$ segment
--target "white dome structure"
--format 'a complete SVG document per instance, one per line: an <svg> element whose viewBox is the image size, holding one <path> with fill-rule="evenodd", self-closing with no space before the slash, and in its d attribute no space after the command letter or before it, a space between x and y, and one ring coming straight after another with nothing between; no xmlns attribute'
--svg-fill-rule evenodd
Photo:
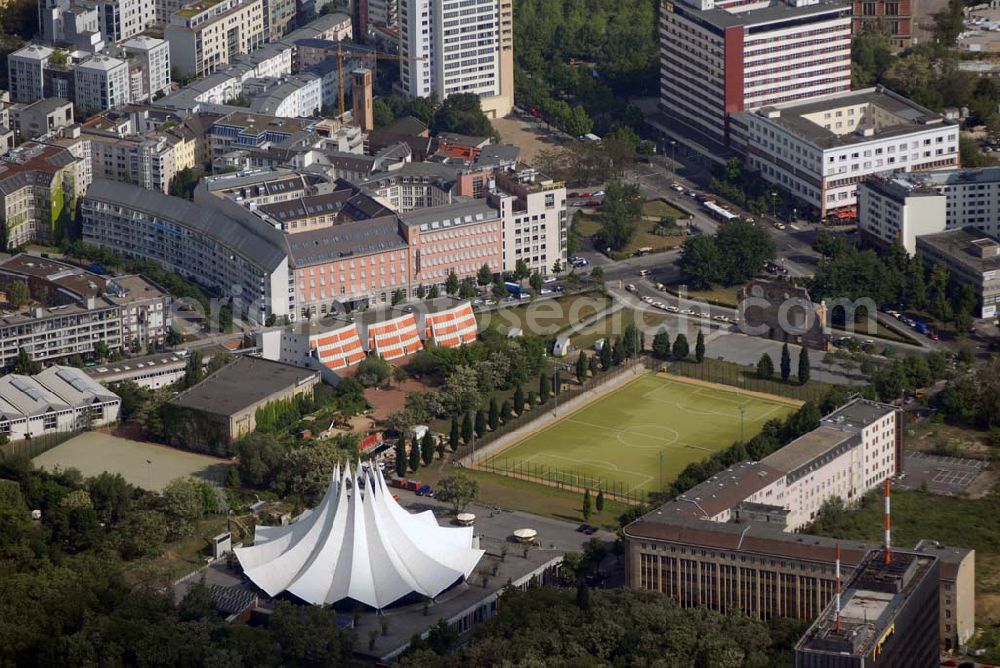
<svg viewBox="0 0 1000 668"><path fill-rule="evenodd" d="M485 552L473 546L473 529L469 527L440 527L431 510L411 515L392 498L380 470L359 466L353 475L350 466L341 472L338 465L324 498L316 508L303 512L291 525L280 527L258 526L255 531L254 545L234 550L248 578L271 597L286 591L311 604L332 604L348 598L380 610L413 592L434 598L456 582L469 576Z"/></svg>

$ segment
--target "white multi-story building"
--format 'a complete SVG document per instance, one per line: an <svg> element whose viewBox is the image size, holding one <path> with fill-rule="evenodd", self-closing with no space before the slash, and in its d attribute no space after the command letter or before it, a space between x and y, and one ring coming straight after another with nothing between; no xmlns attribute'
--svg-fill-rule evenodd
<svg viewBox="0 0 1000 668"><path fill-rule="evenodd" d="M74 67L75 102L79 108L85 112L98 112L119 107L131 101L129 67L126 61L106 56L100 55L91 58Z"/></svg>
<svg viewBox="0 0 1000 668"><path fill-rule="evenodd" d="M277 117L296 118L305 118L316 116L323 106L323 96L322 79L313 73L305 73L280 79L260 79L245 81L243 89L244 93L249 99L251 112Z"/></svg>
<svg viewBox="0 0 1000 668"><path fill-rule="evenodd" d="M959 166L958 126L936 113L881 87L876 87L797 102L764 107L754 112L739 112L733 120L746 128L746 149L750 164L767 181L778 184L797 198L816 208L822 217L834 210L850 210L855 208L857 185L871 174L896 171L905 172L954 168Z"/></svg>
<svg viewBox="0 0 1000 668"><path fill-rule="evenodd" d="M265 30L264 0L201 0L193 4L187 5L174 13L164 30L164 37L170 45L171 64L183 75L203 77L230 63L236 55L249 53L262 45L267 37Z"/></svg>
<svg viewBox="0 0 1000 668"><path fill-rule="evenodd" d="M8 72L10 93L12 101L28 103L34 102L44 97L45 77L45 69L55 50L45 46L30 44L8 55Z"/></svg>
<svg viewBox="0 0 1000 668"><path fill-rule="evenodd" d="M511 0L400 0L401 87L406 94L415 97L435 96L442 100L455 93L473 93L481 97L483 110L490 116L501 117L510 112L513 104L513 37Z"/></svg>
<svg viewBox="0 0 1000 668"><path fill-rule="evenodd" d="M859 186L858 224L863 234L871 239L886 243L900 242L911 255L915 252L917 236L970 227L993 237L1000 237L1000 167L988 167L979 169L963 169L891 175L885 178L870 178Z"/></svg>
<svg viewBox="0 0 1000 668"><path fill-rule="evenodd" d="M742 0L680 0L660 3L661 69L660 107L666 115L720 143L728 143L731 132L738 133L740 129L731 127L730 116L736 112L850 90L851 74L850 50L851 8L846 2L805 0L747 2Z"/></svg>
<svg viewBox="0 0 1000 668"><path fill-rule="evenodd" d="M156 23L156 9L154 0L98 0L97 5L100 29L105 41L109 43L116 43L139 34Z"/></svg>
<svg viewBox="0 0 1000 668"><path fill-rule="evenodd" d="M367 11L367 19L369 26L376 27L393 28L397 26L398 18L398 4L397 0L361 0L366 3Z"/></svg>
<svg viewBox="0 0 1000 668"><path fill-rule="evenodd" d="M169 46L165 40L153 38L145 35L141 35L124 41L120 45L135 66L135 72L138 76L138 80L133 82L131 93L132 100L136 102L150 101L162 94L167 93L170 89L170 76L171 66Z"/></svg>
<svg viewBox="0 0 1000 668"><path fill-rule="evenodd" d="M523 167L519 170L495 173L496 189L487 197L500 208L503 222L503 271L515 271L518 261L524 261L532 271L536 270L544 275L550 273L557 261L563 267L567 265L566 248L568 221L566 203L566 189L564 184L536 174L533 169Z"/></svg>

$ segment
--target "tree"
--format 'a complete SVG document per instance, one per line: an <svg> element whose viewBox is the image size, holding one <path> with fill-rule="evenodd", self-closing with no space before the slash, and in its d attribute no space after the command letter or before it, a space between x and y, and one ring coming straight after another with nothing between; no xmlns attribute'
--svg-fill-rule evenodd
<svg viewBox="0 0 1000 668"><path fill-rule="evenodd" d="M757 377L763 379L772 379L774 372L773 361L768 353L763 353L757 363L756 372Z"/></svg>
<svg viewBox="0 0 1000 668"><path fill-rule="evenodd" d="M588 369L592 377L596 377L599 370L599 360L597 354L589 358L588 365Z"/></svg>
<svg viewBox="0 0 1000 668"><path fill-rule="evenodd" d="M515 387L513 395L513 409L519 416L524 412L525 404L525 399L523 389L519 382Z"/></svg>
<svg viewBox="0 0 1000 668"><path fill-rule="evenodd" d="M221 351L221 352L214 354L209 362L207 370L207 375L210 375L223 368L233 361L235 357L233 354L227 351Z"/></svg>
<svg viewBox="0 0 1000 668"><path fill-rule="evenodd" d="M41 372L42 368L40 363L33 360L28 352L25 348L19 348L17 356L12 366L12 373L24 375L34 375Z"/></svg>
<svg viewBox="0 0 1000 668"><path fill-rule="evenodd" d="M588 364L586 352L581 351L578 356L576 361L575 372L578 383L583 384L587 376Z"/></svg>
<svg viewBox="0 0 1000 668"><path fill-rule="evenodd" d="M454 270L450 270L446 280L445 287L446 294L451 295L455 295L459 289L459 280Z"/></svg>
<svg viewBox="0 0 1000 668"><path fill-rule="evenodd" d="M460 435L460 429L457 416L452 416L449 438L449 447L453 452L458 451Z"/></svg>
<svg viewBox="0 0 1000 668"><path fill-rule="evenodd" d="M397 477L402 478L406 477L407 467L407 455L406 450L405 437L401 436L397 441L395 448L395 470Z"/></svg>
<svg viewBox="0 0 1000 668"><path fill-rule="evenodd" d="M495 431L499 425L499 405L496 396L491 396L489 404L488 424L491 431Z"/></svg>
<svg viewBox="0 0 1000 668"><path fill-rule="evenodd" d="M599 488L596 498L595 503L595 507L597 512L599 513L603 512L605 499L604 498L603 490Z"/></svg>
<svg viewBox="0 0 1000 668"><path fill-rule="evenodd" d="M798 380L800 385L804 385L810 380L810 362L808 352L808 350L803 346L800 351L798 363Z"/></svg>
<svg viewBox="0 0 1000 668"><path fill-rule="evenodd" d="M495 280L493 281L491 291L493 298L498 300L504 298L507 294L507 290L500 276L497 276Z"/></svg>
<svg viewBox="0 0 1000 668"><path fill-rule="evenodd" d="M477 283L481 286L485 286L490 285L493 281L493 274L488 263L484 263L480 268L477 274Z"/></svg>
<svg viewBox="0 0 1000 668"><path fill-rule="evenodd" d="M455 514L463 512L467 505L478 498L479 486L477 481L460 472L455 472L439 481L436 498L451 505Z"/></svg>
<svg viewBox="0 0 1000 668"><path fill-rule="evenodd" d="M590 492L588 487L585 491L583 499L582 512L585 521L590 519L592 512L592 505Z"/></svg>
<svg viewBox="0 0 1000 668"><path fill-rule="evenodd" d="M776 250L772 237L763 229L742 219L737 219L721 225L715 239L721 261L722 272L721 281L727 285L737 285L756 275L766 263L774 258Z"/></svg>
<svg viewBox="0 0 1000 668"><path fill-rule="evenodd" d="M405 293L402 289L397 289L392 294L391 304L394 306L398 305L404 302L406 298Z"/></svg>
<svg viewBox="0 0 1000 668"><path fill-rule="evenodd" d="M387 380L392 374L392 367L379 355L375 354L367 357L361 361L357 368L355 377L362 386L367 388L379 386Z"/></svg>
<svg viewBox="0 0 1000 668"><path fill-rule="evenodd" d="M674 342L672 348L672 355L675 360L686 360L690 353L688 341L685 334L679 333Z"/></svg>
<svg viewBox="0 0 1000 668"><path fill-rule="evenodd" d="M424 465L429 465L433 462L434 446L434 438L429 428L425 432L421 442L421 453Z"/></svg>
<svg viewBox="0 0 1000 668"><path fill-rule="evenodd" d="M531 275L531 271L527 263L523 260L519 259L516 262L513 278L519 282L522 281Z"/></svg>
<svg viewBox="0 0 1000 668"><path fill-rule="evenodd" d="M602 370L606 371L611 368L613 361L613 355L612 350L613 344L610 339L606 339L603 343L599 352L599 356L601 364Z"/></svg>
<svg viewBox="0 0 1000 668"><path fill-rule="evenodd" d="M659 359L667 359L671 351L671 346L669 334L665 327L661 326L653 337L652 348L653 355Z"/></svg>
<svg viewBox="0 0 1000 668"><path fill-rule="evenodd" d="M694 289L707 289L720 279L720 269L722 262L718 248L714 239L704 236L698 235L687 238L683 243L678 266L685 281Z"/></svg>
<svg viewBox="0 0 1000 668"><path fill-rule="evenodd" d="M623 339L625 337L621 336L615 339L612 349L612 363L615 367L621 365L627 357Z"/></svg>
<svg viewBox="0 0 1000 668"><path fill-rule="evenodd" d="M704 361L706 349L703 331L699 330L696 338L695 355L695 359L697 363L701 363Z"/></svg>
<svg viewBox="0 0 1000 668"><path fill-rule="evenodd" d="M245 485L261 488L266 488L272 483L278 472L278 468L286 450L271 434L251 433L236 444L236 451L239 456L238 469L241 480Z"/></svg>
<svg viewBox="0 0 1000 668"><path fill-rule="evenodd" d="M458 292L458 296L463 299L472 299L476 297L477 293L475 287L475 281L471 278L462 279Z"/></svg>
<svg viewBox="0 0 1000 668"><path fill-rule="evenodd" d="M409 448L409 466L411 471L415 472L420 468L421 460L420 444L414 439Z"/></svg>
<svg viewBox="0 0 1000 668"><path fill-rule="evenodd" d="M641 219L643 198L638 184L629 183L613 180L608 183L605 190L605 196L601 205L602 228L599 234L598 243L617 251L625 248L631 240L637 225Z"/></svg>
<svg viewBox="0 0 1000 668"><path fill-rule="evenodd" d="M19 280L14 280L6 288L7 302L16 309L18 309L28 304L30 300L30 291L26 282Z"/></svg>
<svg viewBox="0 0 1000 668"><path fill-rule="evenodd" d="M462 434L463 442L467 445L472 443L474 436L474 428L472 415L470 411L465 411L462 426Z"/></svg>
<svg viewBox="0 0 1000 668"><path fill-rule="evenodd" d="M640 343L640 338L638 329L633 323L629 323L625 328L622 338L622 344L624 353L624 357L633 358L639 353Z"/></svg>
<svg viewBox="0 0 1000 668"><path fill-rule="evenodd" d="M505 423L511 418L512 414L512 408L510 400L504 400L500 408L500 416L503 422Z"/></svg>
<svg viewBox="0 0 1000 668"><path fill-rule="evenodd" d="M591 269L590 275L593 280L599 282L603 280L604 276L604 272L603 268L599 266L596 266Z"/></svg>
<svg viewBox="0 0 1000 668"><path fill-rule="evenodd" d="M530 276L529 280L529 284L536 293L540 292L544 284L542 275L536 270Z"/></svg>
<svg viewBox="0 0 1000 668"><path fill-rule="evenodd" d="M427 292L426 297L428 299L437 299L440 295L439 287L435 284L430 287Z"/></svg>
<svg viewBox="0 0 1000 668"><path fill-rule="evenodd" d="M477 437L482 437L486 432L486 414L481 410L476 410L475 415L475 432Z"/></svg>
<svg viewBox="0 0 1000 668"><path fill-rule="evenodd" d="M551 393L551 384L547 371L542 371L539 376L539 395L543 403L547 401Z"/></svg>
<svg viewBox="0 0 1000 668"><path fill-rule="evenodd" d="M203 357L201 352L196 350L190 352L185 366L185 370L182 382L183 388L189 388L201 382L204 377Z"/></svg>
<svg viewBox="0 0 1000 668"><path fill-rule="evenodd" d="M416 296L421 299L423 299L424 298L426 294L426 290L424 285L423 284L419 284L416 291Z"/></svg>
<svg viewBox="0 0 1000 668"><path fill-rule="evenodd" d="M780 372L782 381L787 382L790 376L791 370L791 358L789 348L787 342L783 344L780 361Z"/></svg>
<svg viewBox="0 0 1000 668"><path fill-rule="evenodd" d="M563 266L561 260L557 258L553 264L552 269L552 274L560 274L563 270Z"/></svg>

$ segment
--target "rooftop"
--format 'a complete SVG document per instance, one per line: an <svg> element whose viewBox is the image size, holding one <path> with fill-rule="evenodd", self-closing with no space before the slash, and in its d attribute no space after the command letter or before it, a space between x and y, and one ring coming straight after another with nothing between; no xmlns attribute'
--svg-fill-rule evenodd
<svg viewBox="0 0 1000 668"><path fill-rule="evenodd" d="M706 23L718 30L739 26L764 26L775 23L774 29L781 29L785 23L806 17L830 13L843 15L845 18L850 16L850 4L841 0L827 0L799 6L794 6L780 0L773 0L762 6L755 5L753 9L742 11L730 11L719 7L703 10L683 2L677 2L672 5L675 13L685 16L691 16L701 23Z"/></svg>
<svg viewBox="0 0 1000 668"><path fill-rule="evenodd" d="M347 257L364 255L391 250L401 250L407 247L406 241L400 234L396 215L388 215L381 217L345 223L286 236L286 242L289 255L296 267L325 262Z"/></svg>
<svg viewBox="0 0 1000 668"><path fill-rule="evenodd" d="M170 403L179 406L222 416L231 416L255 404L266 400L274 394L319 378L317 372L254 357L239 357L198 384L175 397Z"/></svg>
<svg viewBox="0 0 1000 668"><path fill-rule="evenodd" d="M455 203L434 207L419 209L399 214L400 220L409 227L419 227L423 231L433 231L438 229L467 224L482 223L499 219L498 211L481 200L459 201Z"/></svg>
<svg viewBox="0 0 1000 668"><path fill-rule="evenodd" d="M822 425L816 429L802 436L764 458L761 462L787 474L794 472L800 468L818 460L835 450L838 446L857 439L857 434L844 431L830 426Z"/></svg>
<svg viewBox="0 0 1000 668"><path fill-rule="evenodd" d="M871 88L832 94L802 102L793 102L763 107L753 112L745 112L778 126L821 149L827 149L867 142L882 138L904 135L928 129L953 124L941 115L917 104L881 86ZM854 125L839 133L829 128L833 123L824 123L827 114L846 109L856 111L856 115L842 116Z"/></svg>
<svg viewBox="0 0 1000 668"><path fill-rule="evenodd" d="M971 273L982 275L1000 270L1000 251L997 247L1000 243L973 226L937 233L917 236L917 247L930 248L962 265Z"/></svg>
<svg viewBox="0 0 1000 668"><path fill-rule="evenodd" d="M67 165L73 163L76 159L69 151L62 147L45 145L29 142L11 151L0 159L0 194L9 194L29 185L48 185L56 173Z"/></svg>

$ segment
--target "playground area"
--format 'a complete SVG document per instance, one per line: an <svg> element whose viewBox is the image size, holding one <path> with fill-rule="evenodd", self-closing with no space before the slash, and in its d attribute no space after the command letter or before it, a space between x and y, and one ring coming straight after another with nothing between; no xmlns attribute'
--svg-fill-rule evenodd
<svg viewBox="0 0 1000 668"><path fill-rule="evenodd" d="M482 470L572 488L600 489L621 499L640 498L669 484L689 464L706 458L741 438L745 440L757 434L767 420L784 417L796 410L801 402L658 373L648 373L504 449L478 465Z"/></svg>
<svg viewBox="0 0 1000 668"><path fill-rule="evenodd" d="M128 482L145 489L155 491L163 490L172 480L181 477L196 477L224 484L227 469L231 464L226 460L156 444L130 440L99 432L85 432L43 453L32 460L36 465L47 470L75 468L88 477L97 475L103 472L120 473Z"/></svg>

